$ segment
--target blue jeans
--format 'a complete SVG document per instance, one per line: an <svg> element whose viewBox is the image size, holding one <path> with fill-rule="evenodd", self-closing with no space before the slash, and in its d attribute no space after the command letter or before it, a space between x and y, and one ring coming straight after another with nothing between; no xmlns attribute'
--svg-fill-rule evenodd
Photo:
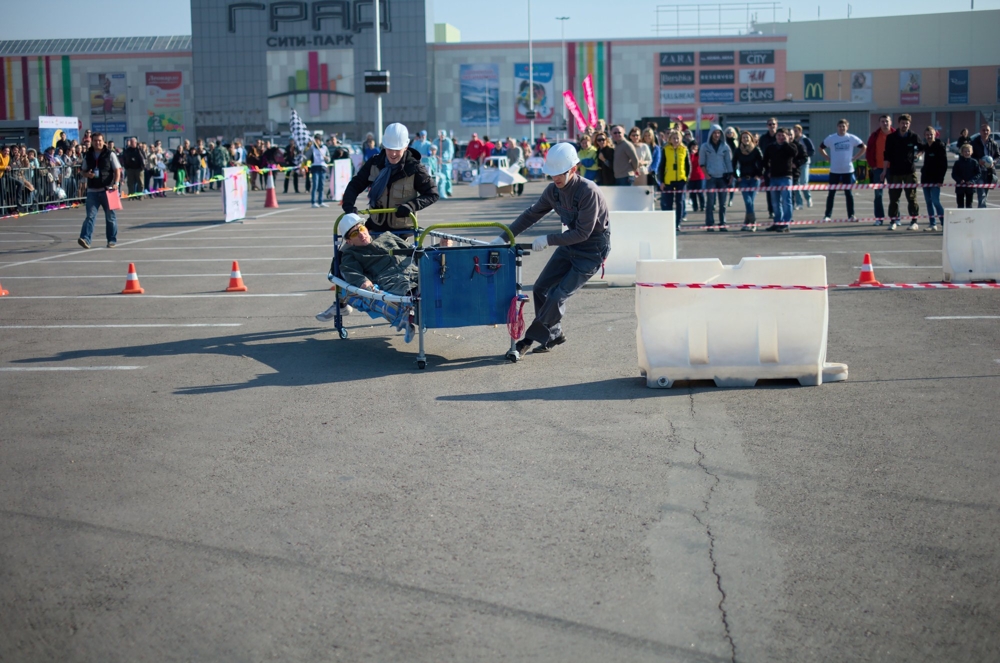
<svg viewBox="0 0 1000 663"><path fill-rule="evenodd" d="M635 176L628 176L626 177L616 178L615 182L616 186L631 186L635 180Z"/></svg>
<svg viewBox="0 0 1000 663"><path fill-rule="evenodd" d="M885 217L885 214L883 202L883 189L876 189L874 192L874 214L877 219L881 219ZM875 168L870 171L870 183L881 183L884 169Z"/></svg>
<svg viewBox="0 0 1000 663"><path fill-rule="evenodd" d="M796 190L794 193L794 204L800 206L804 205L803 198L804 197L805 203L811 203L811 192L807 190ZM810 162L808 161L800 167L800 175L796 183L800 185L809 185L810 169Z"/></svg>
<svg viewBox="0 0 1000 663"><path fill-rule="evenodd" d="M686 182L682 181L665 184L661 194L660 207L662 211L668 211L677 210L675 218L675 225L679 228L682 220L686 217L685 190Z"/></svg>
<svg viewBox="0 0 1000 663"><path fill-rule="evenodd" d="M452 162L445 162L441 164L440 169L441 184L439 184L439 192L442 198L450 197L453 195L452 190L452 185L453 169Z"/></svg>
<svg viewBox="0 0 1000 663"><path fill-rule="evenodd" d="M709 191L707 194L707 200L705 208L706 212L706 225L711 226L715 225L714 214L714 209L717 198L719 202L719 225L724 226L726 223L726 201L728 196L726 192L717 192ZM720 189L728 187L728 182L726 178L717 178L713 177L706 180L706 188L711 189Z"/></svg>
<svg viewBox="0 0 1000 663"><path fill-rule="evenodd" d="M323 189L325 170L320 167L310 167L311 179L311 187L310 191L312 204L319 204L323 203Z"/></svg>
<svg viewBox="0 0 1000 663"><path fill-rule="evenodd" d="M838 184L854 184L856 180L853 173L839 174L830 172L829 177L829 184L833 185ZM846 198L847 212L849 218L855 216L853 192L847 188L844 192ZM829 190L827 198L824 217L829 217L831 216L837 190Z"/></svg>
<svg viewBox="0 0 1000 663"><path fill-rule="evenodd" d="M760 181L756 178L741 178L740 183L740 188L744 189L741 194L745 205L747 215L755 215L754 205L756 193L756 189Z"/></svg>
<svg viewBox="0 0 1000 663"><path fill-rule="evenodd" d="M986 208L987 204L986 202L989 194L991 190L989 189L981 188L976 190L977 197L978 203L978 208Z"/></svg>
<svg viewBox="0 0 1000 663"><path fill-rule="evenodd" d="M791 191L787 189L780 189L782 190L770 192L774 214L774 221L775 225L785 225L792 221L792 198ZM770 186L775 187L788 187L792 185L792 176L785 177L770 177Z"/></svg>
<svg viewBox="0 0 1000 663"><path fill-rule="evenodd" d="M88 189L85 202L86 216L81 231L80 238L90 242L93 234L98 208L104 208L106 223L106 237L108 242L117 242L117 224L115 211L109 209L106 191Z"/></svg>
<svg viewBox="0 0 1000 663"><path fill-rule="evenodd" d="M924 187L923 192L931 226L935 226L937 223L936 216L943 225L944 208L940 202L940 187Z"/></svg>

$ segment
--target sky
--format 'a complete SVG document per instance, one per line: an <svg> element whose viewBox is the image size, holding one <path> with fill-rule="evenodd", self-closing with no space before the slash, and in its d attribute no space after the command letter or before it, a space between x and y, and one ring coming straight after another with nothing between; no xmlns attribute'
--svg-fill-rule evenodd
<svg viewBox="0 0 1000 663"><path fill-rule="evenodd" d="M505 10L493 16L483 10L489 3L469 0L428 0L434 11L435 23L447 22L458 28L464 42L522 40L527 38L528 2L531 6L533 40L560 39L559 16L570 16L565 22L565 37L571 40L588 40L655 36L656 6L665 4L663 0L635 0L622 4L628 11L608 13L608 0L515 0L504 4ZM189 4L183 0L173 3L148 0L133 0L124 3L119 0L41 0L37 2L3 1L3 20L0 25L0 40L90 37L186 35L191 33ZM941 0L881 0L874 2L853 0L852 18L905 14L936 13L942 10ZM816 20L818 8L822 19L847 19L848 1L818 2L814 0L783 0L776 13L779 21L788 21L790 11L792 21ZM976 10L1000 9L1000 0L975 0ZM961 0L949 7L968 11L972 1ZM761 22L771 22L772 11L759 11ZM65 17L61 20L40 20L39 5L47 17ZM706 22L711 21L711 12L705 10Z"/></svg>

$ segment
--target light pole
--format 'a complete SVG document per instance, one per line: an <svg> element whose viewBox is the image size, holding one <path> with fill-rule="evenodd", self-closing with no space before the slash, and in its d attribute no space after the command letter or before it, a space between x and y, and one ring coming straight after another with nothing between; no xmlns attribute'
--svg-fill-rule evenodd
<svg viewBox="0 0 1000 663"><path fill-rule="evenodd" d="M375 46L376 70L381 72L380 28L380 0L374 0L373 4L374 10ZM376 97L376 112L375 135L376 147L381 146L382 131L383 125L383 117L382 96L380 92Z"/></svg>
<svg viewBox="0 0 1000 663"><path fill-rule="evenodd" d="M533 147L535 140L534 105L533 68L533 50L531 32L531 0L527 0L528 10L528 40L529 62L529 88L528 92L529 108L530 140Z"/></svg>
<svg viewBox="0 0 1000 663"><path fill-rule="evenodd" d="M561 36L562 64L562 82L563 94L568 88L568 80L566 48L564 29L565 25L565 21L570 20L569 16L556 17L556 20L560 22ZM564 127L564 138L568 137L568 121L565 115L565 104L559 103L560 110L561 126ZM562 93L558 96L562 99Z"/></svg>

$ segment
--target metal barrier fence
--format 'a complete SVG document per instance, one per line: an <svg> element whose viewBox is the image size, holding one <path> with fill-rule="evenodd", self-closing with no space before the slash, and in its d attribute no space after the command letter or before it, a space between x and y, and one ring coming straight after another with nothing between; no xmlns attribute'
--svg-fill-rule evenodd
<svg viewBox="0 0 1000 663"><path fill-rule="evenodd" d="M80 165L65 166L42 166L35 168L8 168L0 176L0 215L21 212L38 211L50 205L56 205L85 199L86 179L80 175Z"/></svg>

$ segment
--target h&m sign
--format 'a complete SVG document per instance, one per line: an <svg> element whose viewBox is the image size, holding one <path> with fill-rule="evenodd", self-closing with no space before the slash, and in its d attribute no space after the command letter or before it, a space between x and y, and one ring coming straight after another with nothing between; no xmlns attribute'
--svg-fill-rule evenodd
<svg viewBox="0 0 1000 663"><path fill-rule="evenodd" d="M321 31L325 28L334 28L339 31L351 31L358 34L363 28L374 28L374 0L318 0L311 2L296 0L282 0L267 4L260 2L236 2L228 5L228 32L237 33L237 18L240 14L248 12L254 13L263 12L268 16L270 32L278 32L280 24L308 22L314 32ZM390 13L390 0L379 0L380 24L383 31L391 32Z"/></svg>

